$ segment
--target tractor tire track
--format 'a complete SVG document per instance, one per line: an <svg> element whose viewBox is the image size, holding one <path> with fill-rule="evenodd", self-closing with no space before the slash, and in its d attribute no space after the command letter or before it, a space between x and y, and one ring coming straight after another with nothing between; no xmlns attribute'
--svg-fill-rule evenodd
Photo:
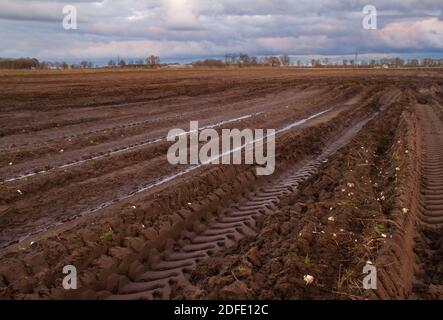
<svg viewBox="0 0 443 320"><path fill-rule="evenodd" d="M429 105L419 105L417 106L422 123L423 141L424 148L422 158L422 179L420 201L421 224L415 250L419 266L416 276L416 281L414 292L418 297L428 299L443 299L443 160L443 122L433 108Z"/></svg>
<svg viewBox="0 0 443 320"><path fill-rule="evenodd" d="M345 132L336 140L328 145L318 157L306 161L302 164L297 165L277 178L271 185L260 188L228 207L223 209L221 214L207 225L201 226L202 232L185 232L177 243L172 251L157 257L158 261L149 266L138 261L133 264L128 276L121 276L115 289L115 293L106 297L108 299L169 299L175 286L189 287L188 276L200 261L219 251L237 244L243 238L256 235L258 231L261 219L266 215L278 209L280 201L289 194L295 192L300 184L316 173L323 163L327 162L329 157L351 141L361 128L379 113L372 116L356 124Z"/></svg>

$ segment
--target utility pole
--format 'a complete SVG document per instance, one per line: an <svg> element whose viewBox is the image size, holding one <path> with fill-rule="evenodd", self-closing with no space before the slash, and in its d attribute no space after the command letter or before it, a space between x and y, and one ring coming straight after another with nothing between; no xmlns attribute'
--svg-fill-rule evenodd
<svg viewBox="0 0 443 320"><path fill-rule="evenodd" d="M357 69L358 67L358 49L356 49L355 54L355 65Z"/></svg>

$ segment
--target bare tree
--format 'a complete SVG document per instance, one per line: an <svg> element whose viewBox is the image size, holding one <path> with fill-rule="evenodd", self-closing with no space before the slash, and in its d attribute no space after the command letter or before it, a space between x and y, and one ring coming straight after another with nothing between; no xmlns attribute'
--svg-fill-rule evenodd
<svg viewBox="0 0 443 320"><path fill-rule="evenodd" d="M80 66L83 68L87 68L89 64L88 61L84 60L83 59L80 63Z"/></svg>
<svg viewBox="0 0 443 320"><path fill-rule="evenodd" d="M321 67L321 61L318 59L312 59L311 62L312 67Z"/></svg>
<svg viewBox="0 0 443 320"><path fill-rule="evenodd" d="M402 67L404 64L404 60L400 59L402 58L396 57L395 60L395 66L398 67Z"/></svg>
<svg viewBox="0 0 443 320"><path fill-rule="evenodd" d="M251 62L251 60L248 54L246 53L240 53L239 56L239 61L238 61L240 65L249 65Z"/></svg>
<svg viewBox="0 0 443 320"><path fill-rule="evenodd" d="M416 59L411 59L408 63L409 66L415 67L419 66L419 61Z"/></svg>
<svg viewBox="0 0 443 320"><path fill-rule="evenodd" d="M152 67L155 67L159 65L160 63L160 58L161 57L152 55L150 56L146 59L147 66L148 65Z"/></svg>
<svg viewBox="0 0 443 320"><path fill-rule="evenodd" d="M229 63L229 54L227 53L225 53L224 62L227 66Z"/></svg>
<svg viewBox="0 0 443 320"><path fill-rule="evenodd" d="M239 55L234 53L226 53L225 56L225 64L228 65L232 65L239 64Z"/></svg>
<svg viewBox="0 0 443 320"><path fill-rule="evenodd" d="M262 58L262 64L273 67L276 67L281 66L281 62L279 57L271 56L266 57Z"/></svg>
<svg viewBox="0 0 443 320"><path fill-rule="evenodd" d="M288 55L284 55L280 57L281 64L284 66L289 66L290 64L290 57Z"/></svg>

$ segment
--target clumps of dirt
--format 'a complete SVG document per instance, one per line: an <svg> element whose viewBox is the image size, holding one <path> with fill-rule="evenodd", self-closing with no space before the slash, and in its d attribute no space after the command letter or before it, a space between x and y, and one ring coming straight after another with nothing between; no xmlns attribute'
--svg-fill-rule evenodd
<svg viewBox="0 0 443 320"><path fill-rule="evenodd" d="M422 264L422 268L417 274L421 281L416 283L414 287L414 294L422 299L443 299L443 292L441 284L443 281L443 228L439 228L437 229L426 229L422 231L420 237L417 241L415 251L420 261L426 261Z"/></svg>
<svg viewBox="0 0 443 320"><path fill-rule="evenodd" d="M365 265L374 261L381 246L391 238L393 226L391 214L396 195L398 169L392 163L391 155L396 143L395 137L402 106L396 103L385 111L377 118L369 123L348 146L344 148L312 178L303 185L298 193L294 193L280 204L281 210L266 217L262 228L256 237L245 240L238 246L201 264L191 278L191 282L199 289L191 292L189 290L177 293L179 298L216 299L321 299L362 298L364 294L362 286L362 270Z"/></svg>
<svg viewBox="0 0 443 320"><path fill-rule="evenodd" d="M418 103L426 105L432 103L432 96L428 93L421 93L417 94L417 101Z"/></svg>
<svg viewBox="0 0 443 320"><path fill-rule="evenodd" d="M73 264L79 269L79 282L83 288L99 291L105 290L112 281L110 275L130 273L130 263L136 257L148 263L169 246L184 229L193 230L201 227L205 220L210 219L215 214L220 203L232 200L258 184L256 177L252 174L253 168L242 166L221 166L178 179L173 188L166 189L149 197L135 197L132 202L113 210L119 210L115 215L99 215L81 223L73 230L39 241L34 245L9 254L8 259L17 262L19 269L6 264L0 266L0 273L5 279L4 297L17 299L24 298L39 298L64 297L61 287L63 265ZM368 111L364 106L352 112L344 111L340 114L340 123L338 127L332 120L305 129L300 132L289 133L283 138L292 142L287 144L279 142L277 150L282 161L296 161L320 150L324 145L325 141L334 136L335 129L349 125L356 112L358 116ZM44 259L24 262L25 258L38 255ZM19 281L20 275L30 279L24 285ZM32 270L34 264L42 269L38 274Z"/></svg>

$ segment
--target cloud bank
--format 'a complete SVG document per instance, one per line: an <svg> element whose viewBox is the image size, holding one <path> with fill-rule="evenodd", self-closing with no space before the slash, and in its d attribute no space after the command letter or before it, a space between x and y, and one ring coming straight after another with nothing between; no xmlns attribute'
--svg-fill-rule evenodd
<svg viewBox="0 0 443 320"><path fill-rule="evenodd" d="M319 54L330 55L342 55L351 54L357 50L362 54L379 53L417 53L443 55L443 5L441 0L368 0L364 1L314 0L105 0L98 1L80 0L65 1L53 0L1 0L0 5L0 56L7 57L32 56L41 59L101 59L111 57L143 57L152 54L171 59L189 59L203 57L221 57L227 52L246 52L256 55L276 54L307 55ZM365 30L362 26L363 15L362 10L366 4L374 5L378 12L378 30ZM64 30L62 9L66 4L74 5L78 12L78 30Z"/></svg>

